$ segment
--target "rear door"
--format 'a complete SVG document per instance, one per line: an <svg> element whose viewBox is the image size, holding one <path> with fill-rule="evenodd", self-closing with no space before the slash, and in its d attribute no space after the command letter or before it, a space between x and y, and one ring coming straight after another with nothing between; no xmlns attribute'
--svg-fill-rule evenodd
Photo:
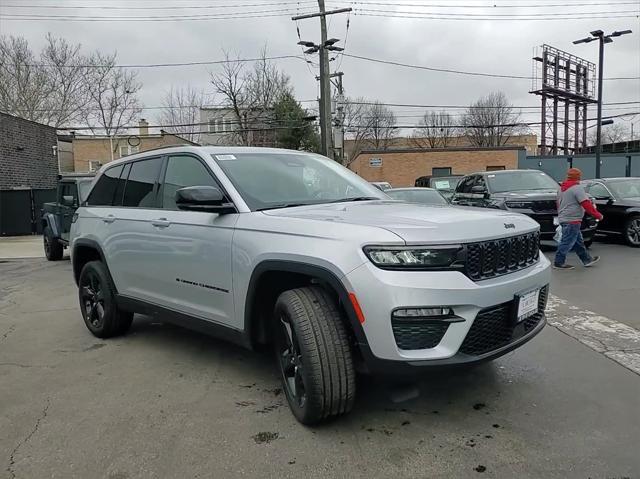
<svg viewBox="0 0 640 479"><path fill-rule="evenodd" d="M163 158L159 156L134 161L125 164L116 187L113 191L113 207L108 211L103 219L108 230L103 237L105 251L111 272L119 292L123 295L153 303L157 302L158 296L156 292L161 281L159 274L167 271L163 269L164 257L172 252L166 247L159 247L162 243L156 238L157 232L151 222L160 215L157 200L158 184Z"/></svg>
<svg viewBox="0 0 640 479"><path fill-rule="evenodd" d="M232 288L232 244L234 228L238 218L237 214L220 215L216 213L178 210L175 201L175 193L180 188L190 186L214 186L223 189L204 161L195 155L185 154L168 155L159 191L159 203L162 208L156 212L152 226L154 230L153 251L161 255L153 261L163 265L154 281L157 287L155 294L162 305L186 314L240 329L241 324L235 321Z"/></svg>

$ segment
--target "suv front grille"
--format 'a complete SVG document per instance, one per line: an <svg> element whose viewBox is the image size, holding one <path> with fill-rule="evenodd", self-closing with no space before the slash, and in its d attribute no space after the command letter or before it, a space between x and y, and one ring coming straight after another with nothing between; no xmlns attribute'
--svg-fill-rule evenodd
<svg viewBox="0 0 640 479"><path fill-rule="evenodd" d="M475 281L491 278L524 269L539 261L539 246L540 240L539 231L501 239L470 244L466 245L466 276Z"/></svg>
<svg viewBox="0 0 640 479"><path fill-rule="evenodd" d="M533 201L532 210L538 212L556 212L557 208L556 200L541 200L539 201Z"/></svg>
<svg viewBox="0 0 640 479"><path fill-rule="evenodd" d="M448 328L449 324L445 322L421 322L417 321L407 322L392 320L392 327L395 340L399 349L408 350L415 350L433 348L439 344Z"/></svg>
<svg viewBox="0 0 640 479"><path fill-rule="evenodd" d="M459 350L462 353L470 355L481 355L507 345L534 329L543 317L547 301L548 286L545 286L540 292L538 306L538 312L520 323L515 322L512 312L515 301L506 303L480 311L477 316Z"/></svg>

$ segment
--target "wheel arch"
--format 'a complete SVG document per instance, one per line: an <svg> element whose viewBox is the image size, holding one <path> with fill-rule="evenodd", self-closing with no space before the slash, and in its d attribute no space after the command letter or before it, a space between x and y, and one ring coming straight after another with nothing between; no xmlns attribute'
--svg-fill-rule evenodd
<svg viewBox="0 0 640 479"><path fill-rule="evenodd" d="M104 252L99 244L93 240L81 238L74 241L71 255L72 259L72 268L75 282L78 284L80 274L84 265L90 261L98 260L103 262L113 282L106 259Z"/></svg>
<svg viewBox="0 0 640 479"><path fill-rule="evenodd" d="M244 321L244 329L246 337L252 346L268 343L269 339L268 322L279 294L290 289L316 284L328 291L336 300L339 307L344 314L347 328L353 335L355 342L359 345L367 342L363 330L349 297L349 293L345 286L335 273L328 269L321 266L301 262L282 260L264 260L254 268L249 283L245 300Z"/></svg>
<svg viewBox="0 0 640 479"><path fill-rule="evenodd" d="M41 218L41 223L43 231L48 226L51 230L54 238L60 238L60 235L57 223L55 217L52 213L45 213Z"/></svg>

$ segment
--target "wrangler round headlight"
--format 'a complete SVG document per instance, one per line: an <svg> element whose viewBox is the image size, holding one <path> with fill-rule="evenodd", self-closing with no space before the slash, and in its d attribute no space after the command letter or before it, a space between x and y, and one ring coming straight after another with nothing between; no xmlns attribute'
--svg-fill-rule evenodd
<svg viewBox="0 0 640 479"><path fill-rule="evenodd" d="M447 245L445 246L402 247L366 246L364 251L368 258L377 266L384 269L439 269L451 267L459 260L459 254L462 250L461 245Z"/></svg>

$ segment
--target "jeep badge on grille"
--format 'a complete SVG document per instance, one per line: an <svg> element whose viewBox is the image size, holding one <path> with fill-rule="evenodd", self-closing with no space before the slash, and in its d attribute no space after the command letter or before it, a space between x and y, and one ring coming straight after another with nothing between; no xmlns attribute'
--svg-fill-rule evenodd
<svg viewBox="0 0 640 479"><path fill-rule="evenodd" d="M504 227L507 229L515 229L515 224L511 223L504 223Z"/></svg>

